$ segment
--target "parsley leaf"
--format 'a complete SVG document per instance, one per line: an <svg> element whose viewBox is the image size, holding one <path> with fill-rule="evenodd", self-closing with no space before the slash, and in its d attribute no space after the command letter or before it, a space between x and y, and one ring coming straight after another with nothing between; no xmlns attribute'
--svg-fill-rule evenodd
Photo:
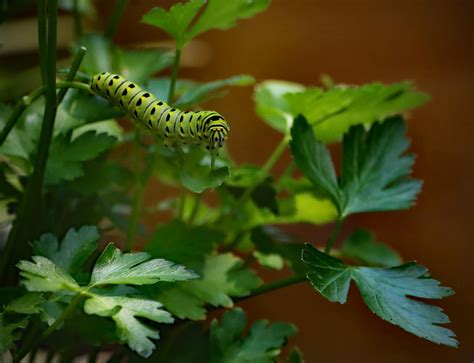
<svg viewBox="0 0 474 363"><path fill-rule="evenodd" d="M216 306L233 307L232 297L246 296L255 288L261 284L261 281L253 271L242 266L242 261L237 257L229 253L217 255L208 256L201 274L200 278L195 280L176 284L171 287L163 286L160 284L151 287L152 291L145 289L149 295L162 302L169 311L180 318L189 318L195 320L204 319L206 315L205 304Z"/></svg>
<svg viewBox="0 0 474 363"><path fill-rule="evenodd" d="M330 301L342 303L346 301L351 280L354 280L368 308L384 320L396 325L413 334L436 343L455 347L458 343L452 331L439 325L449 323L449 318L443 313L442 309L411 298L438 299L452 295L453 291L449 288L440 286L439 282L429 277L427 268L413 262L394 267L386 268L355 267L346 265L341 261L318 250L307 243L302 253L302 260L309 265L312 269L307 276L314 288Z"/></svg>
<svg viewBox="0 0 474 363"><path fill-rule="evenodd" d="M179 281L197 278L198 276L193 272L180 265L161 259L156 259L150 260L150 256L147 252L129 253L123 253L112 244L109 244L104 250L96 262L92 272L91 285L95 286L109 284L128 284L137 285L152 284L161 281Z"/></svg>
<svg viewBox="0 0 474 363"><path fill-rule="evenodd" d="M312 128L317 139L323 142L330 142L337 141L351 126L359 124L369 124L395 114L418 107L426 102L429 98L425 94L414 91L410 82L402 82L386 85L376 83L359 86L341 86L325 91L319 88L308 88L304 91L285 95L294 116L301 114L305 116Z"/></svg>
<svg viewBox="0 0 474 363"><path fill-rule="evenodd" d="M264 10L270 5L270 0L236 0L232 1L222 0L209 0L205 9L190 31L190 36L194 37L204 32L214 29L219 29L224 30L233 27L238 19L247 18L251 17Z"/></svg>
<svg viewBox="0 0 474 363"><path fill-rule="evenodd" d="M408 178L414 159L412 155L403 155L410 144L404 136L405 128L403 120L400 116L390 118L381 123L374 124L369 131L365 132L362 126L352 127L344 137L342 170L340 178L338 179L327 148L323 144L316 140L309 125L304 118L300 116L296 119L292 131L291 151L296 162L306 176L320 192L325 193L337 207L341 218L354 213L405 209L410 207L421 188L421 182Z"/></svg>
<svg viewBox="0 0 474 363"><path fill-rule="evenodd" d="M76 281L65 271L50 260L41 256L32 256L33 262L22 260L16 266L21 270L20 274L24 279L22 282L28 291L48 291L52 292L66 290L77 291L81 290Z"/></svg>
<svg viewBox="0 0 474 363"><path fill-rule="evenodd" d="M179 3L172 6L168 12L162 8L156 7L151 10L142 17L143 22L160 28L166 32L175 39L178 48L182 49L185 45L193 37L188 33L188 29L192 21L206 1L202 0L191 0L185 3Z"/></svg>
<svg viewBox="0 0 474 363"><path fill-rule="evenodd" d="M5 306L4 311L13 313L22 314L28 315L37 314L43 311L42 304L46 301L41 293L26 293L26 294L10 302Z"/></svg>
<svg viewBox="0 0 474 363"><path fill-rule="evenodd" d="M0 353L3 353L11 349L14 341L20 339L20 334L15 330L20 329L24 329L28 323L28 319L24 318L18 321L14 322L10 322L5 320L4 314L0 314Z"/></svg>
<svg viewBox="0 0 474 363"><path fill-rule="evenodd" d="M203 226L190 226L177 219L169 223L158 227L146 247L146 252L150 253L152 257L158 257L181 264L190 268L199 273L202 270L206 256L212 252L216 244L223 241L225 236L220 231Z"/></svg>
<svg viewBox="0 0 474 363"><path fill-rule="evenodd" d="M396 252L386 245L381 243L376 242L375 237L372 233L361 229L358 229L345 241L343 246L340 251L342 256L356 259L373 266L389 267L399 265L402 261L400 257Z"/></svg>
<svg viewBox="0 0 474 363"><path fill-rule="evenodd" d="M100 316L111 317L116 323L119 337L128 344L130 348L142 356L146 358L150 356L154 348L154 343L149 339L159 339L159 332L150 328L138 320L137 317L144 318L160 323L172 323L174 320L168 312L161 309L162 305L154 301L138 298L134 298L122 296L101 296L96 294L85 302L84 311L89 314L95 314Z"/></svg>
<svg viewBox="0 0 474 363"><path fill-rule="evenodd" d="M72 140L71 134L67 135L62 134L54 138L51 144L49 156L47 163L45 178L48 184L56 184L63 180L71 181L83 175L83 162L94 158L114 145L117 139L104 133L98 134L93 131L89 131Z"/></svg>
<svg viewBox="0 0 474 363"><path fill-rule="evenodd" d="M77 231L72 228L68 230L60 245L56 236L49 234L43 234L38 241L33 242L33 253L47 258L69 273L74 274L79 272L82 266L97 248L97 243L100 237L96 226L83 226Z"/></svg>
<svg viewBox="0 0 474 363"><path fill-rule="evenodd" d="M275 357L279 356L281 349L286 343L289 337L296 333L296 328L291 324L282 322L270 323L265 320L256 321L251 327L248 335L241 337L246 325L246 317L244 312L241 308L237 308L227 312L221 318L220 325L215 319L211 324L210 332L211 350L211 363L269 363L274 362Z"/></svg>

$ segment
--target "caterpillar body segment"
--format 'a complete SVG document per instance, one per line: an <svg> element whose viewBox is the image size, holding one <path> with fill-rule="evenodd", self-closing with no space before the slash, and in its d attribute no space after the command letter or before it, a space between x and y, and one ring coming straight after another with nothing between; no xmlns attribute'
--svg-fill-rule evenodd
<svg viewBox="0 0 474 363"><path fill-rule="evenodd" d="M91 92L106 98L126 113L133 120L141 126L150 130L163 140L165 146L178 146L184 144L197 144L205 146L211 153L213 163L218 153L218 149L223 146L229 131L229 125L219 113L212 111L201 111L195 112L179 110L168 105L134 83L125 79L120 75L104 72L93 77L90 84Z"/></svg>

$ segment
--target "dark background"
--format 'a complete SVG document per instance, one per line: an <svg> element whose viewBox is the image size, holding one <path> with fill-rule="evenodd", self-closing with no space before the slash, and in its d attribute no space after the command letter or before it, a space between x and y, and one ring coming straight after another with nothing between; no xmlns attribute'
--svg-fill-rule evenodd
<svg viewBox="0 0 474 363"><path fill-rule="evenodd" d="M473 310L473 259L472 255L473 171L472 124L474 80L473 26L474 2L455 0L345 0L274 0L267 11L250 20L241 21L236 28L226 31L212 31L199 38L210 48L209 61L197 69L184 69L182 75L207 81L247 72L259 80L282 79L310 85L318 84L322 72L331 75L337 83L360 84L375 81L388 83L407 79L415 81L418 89L430 94L432 98L425 106L413 112L409 125L409 135L413 142L411 150L418 155L413 175L424 180L423 191L416 206L409 211L361 215L350 218L343 231L347 234L357 225L374 230L379 238L395 247L406 260L414 260L430 268L434 276L455 289L457 294L440 302L452 320L450 326L457 334L461 344L458 349L440 346L413 336L379 319L367 309L354 287L345 306L331 303L316 294L309 285L294 286L241 304L253 319L262 318L292 321L299 327L299 334L290 342L300 346L308 362L470 362L474 359ZM251 87L234 89L229 96L212 102L207 106L223 112L233 126L228 148L238 162L263 163L281 136L257 119L252 99L253 91ZM117 40L124 43L156 40L164 37L163 33L146 25L136 25L144 11L152 6L150 1L133 1L128 11L128 23L120 27ZM299 226L291 229L313 243L321 243L329 232L327 228ZM289 162L288 153L274 171L280 172ZM158 6L174 2L152 1ZM103 9L104 17L110 10Z"/></svg>
<svg viewBox="0 0 474 363"><path fill-rule="evenodd" d="M309 285L294 286L242 303L252 319L262 318L291 321L299 327L299 334L290 342L299 346L308 362L472 362L474 358L473 289L472 225L473 221L473 126L474 55L473 28L474 0L273 0L268 11L252 19L241 21L236 28L226 31L214 31L204 34L190 51L189 62L195 67L184 67L180 75L204 81L208 81L241 73L252 74L259 81L267 79L282 79L317 86L322 73L330 74L337 83L358 84L379 81L387 83L408 79L415 81L418 89L431 95L431 101L412 113L408 131L413 143L411 150L418 155L413 176L424 180L423 191L416 206L408 211L360 215L349 218L343 229L343 237L358 225L373 230L381 241L387 242L399 251L405 260L415 260L429 268L433 276L454 289L457 294L439 303L453 320L449 327L457 333L460 343L459 349L440 346L413 336L377 318L365 306L356 289L352 288L348 302L344 305L330 303L313 291ZM254 111L252 87L235 89L226 97L210 102L207 106L224 114L233 126L228 148L237 162L263 163L280 139L280 135L259 120ZM167 7L175 1L131 0L116 38L119 43L131 45L168 39L162 31L140 23L141 16L154 5ZM293 226L290 230L314 244L323 243L329 232L329 227ZM99 23L106 23L114 1L96 1L99 8ZM288 152L275 169L276 174L282 171L290 159Z"/></svg>

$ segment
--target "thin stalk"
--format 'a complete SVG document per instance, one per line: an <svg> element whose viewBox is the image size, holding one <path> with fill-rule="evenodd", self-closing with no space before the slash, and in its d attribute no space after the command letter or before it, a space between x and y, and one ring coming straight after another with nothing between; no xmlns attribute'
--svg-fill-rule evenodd
<svg viewBox="0 0 474 363"><path fill-rule="evenodd" d="M66 77L66 81L69 82L73 82L76 74L81 64L86 52L86 48L82 46L81 46L72 63L69 72ZM57 104L59 105L61 103L65 96L68 90L68 88L62 88L58 93L57 100Z"/></svg>
<svg viewBox="0 0 474 363"><path fill-rule="evenodd" d="M46 83L47 65L47 56L44 50L46 49L47 43L47 33L48 35L47 26L47 11L46 0L38 0L38 43L41 55L40 58L40 69L42 81L43 85Z"/></svg>
<svg viewBox="0 0 474 363"><path fill-rule="evenodd" d="M79 10L79 0L73 0L73 7L74 27L74 31L76 39L78 39L82 36L83 30L82 32L82 27L81 18Z"/></svg>
<svg viewBox="0 0 474 363"><path fill-rule="evenodd" d="M181 55L181 50L180 48L176 48L173 66L172 70L172 74L170 84L167 100L168 104L172 104L173 103L174 95L179 68L180 61Z"/></svg>
<svg viewBox="0 0 474 363"><path fill-rule="evenodd" d="M112 39L114 35L115 35L118 28L118 26L123 15L128 4L128 0L116 0L112 14L110 19L107 25L106 29L104 33L105 37Z"/></svg>
<svg viewBox="0 0 474 363"><path fill-rule="evenodd" d="M188 224L192 225L196 217L199 210L204 192L200 193L199 193L196 195L194 203L193 208L188 219Z"/></svg>
<svg viewBox="0 0 474 363"><path fill-rule="evenodd" d="M127 231L127 236L125 246L126 250L130 251L133 247L137 228L141 212L143 201L144 189L145 189L140 176L140 147L140 132L137 128L135 131L135 140L132 146L133 162L134 171L135 177L135 193L132 207L132 211Z"/></svg>
<svg viewBox="0 0 474 363"><path fill-rule="evenodd" d="M259 174L252 185L246 189L242 195L237 202L237 206L239 206L249 198L251 194L255 189L262 181L274 166L285 150L288 142L289 138L286 134L280 142L276 147L261 169ZM235 208L232 209L235 210Z"/></svg>
<svg viewBox="0 0 474 363"><path fill-rule="evenodd" d="M249 295L239 298L233 300L234 303L238 303L258 296L269 292L287 287L293 285L297 284L306 280L306 275L300 275L297 274L275 281L264 284L258 288L254 289ZM208 313L217 310L221 309L221 307L210 307L207 309Z"/></svg>
<svg viewBox="0 0 474 363"><path fill-rule="evenodd" d="M28 242L34 240L40 233L40 223L32 223L37 217L42 215L42 191L46 164L55 121L57 105L56 100L56 63L57 29L57 0L48 0L48 6L47 11L48 15L47 40L46 49L40 47L40 59L46 57L47 61L46 74L46 100L44 116L32 175L28 182L25 193L21 202L17 218L9 235L2 258L0 266L0 275L2 280L13 283L17 272L13 267L19 259L28 254ZM40 14L44 12L44 9L40 9ZM16 254L12 259L12 253ZM43 6L47 6L44 2Z"/></svg>
<svg viewBox="0 0 474 363"><path fill-rule="evenodd" d="M336 222L336 224L333 230L332 231L330 236L326 244L324 252L327 254L329 254L339 234L343 224L344 220L343 218L339 218Z"/></svg>
<svg viewBox="0 0 474 363"><path fill-rule="evenodd" d="M184 208L185 208L186 200L186 194L184 188L182 188L180 194L178 201L177 216L177 217L179 220L183 220Z"/></svg>
<svg viewBox="0 0 474 363"><path fill-rule="evenodd" d="M29 352L37 347L39 343L51 335L69 316L74 310L81 300L82 298L82 294L78 292L73 298L66 309L63 312L55 321L52 325L47 328L38 338L32 341L26 342L20 349L17 354L14 358L13 363L18 363Z"/></svg>

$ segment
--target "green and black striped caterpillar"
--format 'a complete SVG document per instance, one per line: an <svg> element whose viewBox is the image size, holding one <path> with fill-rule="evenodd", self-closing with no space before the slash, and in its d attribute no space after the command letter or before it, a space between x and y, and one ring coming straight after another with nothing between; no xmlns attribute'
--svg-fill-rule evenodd
<svg viewBox="0 0 474 363"><path fill-rule="evenodd" d="M229 130L229 125L219 113L212 111L200 111L196 112L184 111L174 108L159 100L150 93L142 89L134 83L118 75L105 72L93 76L90 85L91 92L99 95L109 100L129 115L131 119L152 131L163 141L165 146L178 146L182 144L198 144L203 145L211 152L212 164L218 153L218 149L223 146L224 142L227 138Z"/></svg>

